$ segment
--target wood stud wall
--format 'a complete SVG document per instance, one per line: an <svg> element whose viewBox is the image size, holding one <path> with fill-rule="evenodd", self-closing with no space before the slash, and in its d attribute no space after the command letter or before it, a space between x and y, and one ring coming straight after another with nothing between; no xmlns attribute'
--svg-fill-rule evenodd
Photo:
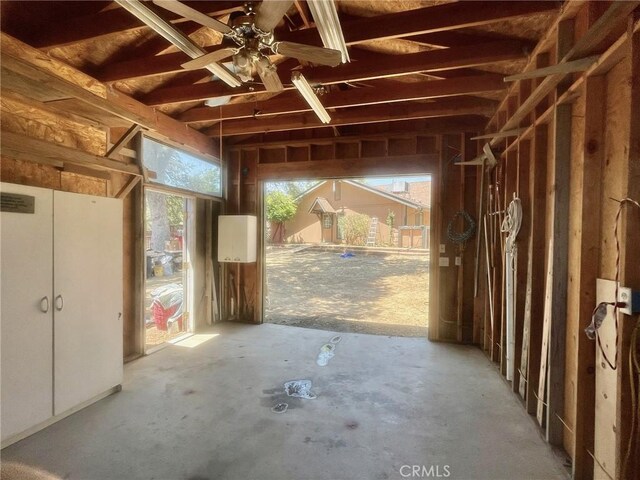
<svg viewBox="0 0 640 480"><path fill-rule="evenodd" d="M629 339L639 317L620 317L618 371L596 363L596 345L583 334L596 304L595 278L615 279L615 252L613 233L618 204L609 198L640 197L638 175L640 135L637 118L640 83L638 79L638 14L611 15L621 5L590 1L571 15L561 16L543 50L535 51L527 69L543 68L566 56L572 45L580 45L583 54L601 54L597 62L584 74L565 74L551 82L556 86L532 106L528 99L544 81L545 77L517 81L486 129L490 133L517 127L524 130L517 137L495 138L491 143L500 156L500 163L486 175L490 186L484 197L487 215L489 244L481 248L478 296L474 299L475 340L505 374L506 370L504 350L503 247L504 237L498 227L514 191L521 197L524 215L518 241L516 316L516 372L512 387L532 416L540 405L545 413L540 426L550 443L564 450L571 461L573 478L639 478L638 439L625 473L623 462L631 431L631 406L628 365ZM640 216L629 208L620 227L622 253L631 252L621 263L621 284L640 289L638 225ZM538 398L545 308L550 312L544 398ZM597 46L587 37L596 30L609 40ZM487 283L485 249L489 252L492 287ZM545 298L546 276L552 280L552 297ZM550 272L546 268L551 240L554 244ZM493 329L490 312L489 298L493 300ZM523 115L522 104L532 107ZM606 32L617 32L618 38Z"/></svg>

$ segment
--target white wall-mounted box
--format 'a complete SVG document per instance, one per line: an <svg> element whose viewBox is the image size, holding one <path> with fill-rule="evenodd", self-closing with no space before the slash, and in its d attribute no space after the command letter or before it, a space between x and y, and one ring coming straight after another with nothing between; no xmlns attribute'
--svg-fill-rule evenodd
<svg viewBox="0 0 640 480"><path fill-rule="evenodd" d="M228 262L247 263L256 262L257 256L257 220L256 216L246 215L220 215L218 222L218 262Z"/></svg>

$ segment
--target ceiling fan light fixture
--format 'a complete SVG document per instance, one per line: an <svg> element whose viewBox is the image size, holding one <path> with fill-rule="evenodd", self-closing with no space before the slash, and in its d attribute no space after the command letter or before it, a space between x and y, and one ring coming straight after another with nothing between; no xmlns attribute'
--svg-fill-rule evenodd
<svg viewBox="0 0 640 480"><path fill-rule="evenodd" d="M255 62L256 69L267 91L276 92L283 90L283 86L278 75L276 68L267 57L263 56L258 59Z"/></svg>
<svg viewBox="0 0 640 480"><path fill-rule="evenodd" d="M115 0L123 8L139 19L158 34L177 47L193 59L203 56L207 53L201 48L195 44L181 32L165 21L138 0ZM230 86L235 87L242 85L240 79L224 67L215 63L206 66L207 71L208 70Z"/></svg>
<svg viewBox="0 0 640 480"><path fill-rule="evenodd" d="M293 84L302 95L321 121L326 124L330 123L331 118L311 86L306 79L300 72L297 71L292 73L291 79Z"/></svg>
<svg viewBox="0 0 640 480"><path fill-rule="evenodd" d="M317 28L325 47L340 51L342 55L342 63L350 62L349 56L335 4L333 0L307 0L307 3L314 19Z"/></svg>

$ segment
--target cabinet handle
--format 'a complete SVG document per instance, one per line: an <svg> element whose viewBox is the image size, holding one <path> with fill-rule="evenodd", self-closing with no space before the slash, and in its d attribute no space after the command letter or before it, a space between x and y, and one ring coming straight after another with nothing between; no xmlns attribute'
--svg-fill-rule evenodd
<svg viewBox="0 0 640 480"><path fill-rule="evenodd" d="M240 258L239 257L235 257L234 260L234 261L239 262L240 260Z"/></svg>
<svg viewBox="0 0 640 480"><path fill-rule="evenodd" d="M57 311L62 311L64 307L64 302L63 297L62 295L58 295L55 299L55 307Z"/></svg>
<svg viewBox="0 0 640 480"><path fill-rule="evenodd" d="M49 300L48 296L46 296L42 298L40 302L40 308L43 313L48 313L50 307Z"/></svg>

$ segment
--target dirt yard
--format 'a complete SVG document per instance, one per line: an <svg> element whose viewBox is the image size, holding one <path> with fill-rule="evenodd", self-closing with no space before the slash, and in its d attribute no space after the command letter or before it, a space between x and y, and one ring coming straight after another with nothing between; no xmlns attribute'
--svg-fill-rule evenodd
<svg viewBox="0 0 640 480"><path fill-rule="evenodd" d="M356 252L353 258L340 258L340 252L327 251L311 248L301 250L297 247L269 247L267 253L267 300L265 304L265 322L339 331L409 336L426 336L428 317L428 285L429 255L417 255Z"/></svg>

